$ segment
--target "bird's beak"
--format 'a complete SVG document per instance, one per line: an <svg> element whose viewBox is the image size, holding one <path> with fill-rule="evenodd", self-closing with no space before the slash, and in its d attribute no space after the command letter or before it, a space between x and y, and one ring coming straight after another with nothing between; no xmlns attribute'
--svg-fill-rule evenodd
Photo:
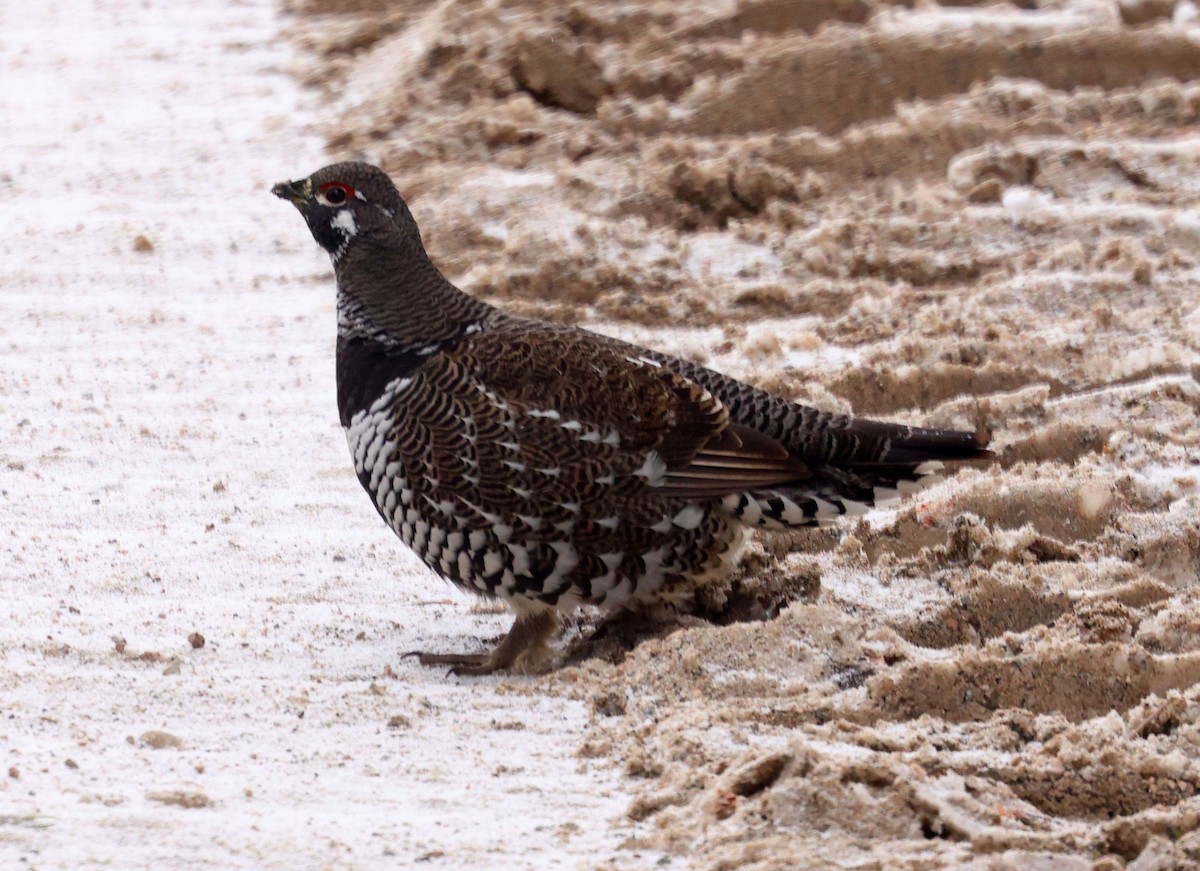
<svg viewBox="0 0 1200 871"><path fill-rule="evenodd" d="M272 193L282 199L286 199L299 208L306 204L310 196L310 183L306 180L301 181L281 182L272 187Z"/></svg>

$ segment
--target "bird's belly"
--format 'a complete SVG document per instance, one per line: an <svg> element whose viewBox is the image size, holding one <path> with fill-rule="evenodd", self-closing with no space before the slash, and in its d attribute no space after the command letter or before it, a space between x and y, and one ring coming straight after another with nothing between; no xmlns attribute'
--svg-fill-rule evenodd
<svg viewBox="0 0 1200 871"><path fill-rule="evenodd" d="M430 480L425 467L407 468L385 415L367 413L357 416L345 433L358 477L383 519L428 567L446 579L472 592L507 599L535 600L567 610L586 603L611 610L661 596L672 597L726 570L741 539L737 529L717 511L702 522L651 534L644 527L638 535L620 523L600 538L575 536L572 529L531 529L527 517L494 514L478 492L446 494L444 485Z"/></svg>

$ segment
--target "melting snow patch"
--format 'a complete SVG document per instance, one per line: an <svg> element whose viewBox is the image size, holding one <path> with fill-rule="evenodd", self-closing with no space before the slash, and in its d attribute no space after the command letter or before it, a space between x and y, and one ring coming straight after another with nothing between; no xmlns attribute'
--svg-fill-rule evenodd
<svg viewBox="0 0 1200 871"><path fill-rule="evenodd" d="M1040 209L1046 208L1054 202L1054 198L1050 194L1035 188L1027 186L1018 186L1016 187L1008 188L1003 192L1001 200L1002 206L1011 213L1014 219L1018 219Z"/></svg>

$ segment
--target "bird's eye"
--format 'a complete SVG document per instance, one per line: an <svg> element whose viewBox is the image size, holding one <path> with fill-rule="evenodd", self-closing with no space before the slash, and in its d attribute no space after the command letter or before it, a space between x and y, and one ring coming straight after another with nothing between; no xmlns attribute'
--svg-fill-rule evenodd
<svg viewBox="0 0 1200 871"><path fill-rule="evenodd" d="M350 197L355 195L354 189L348 185L338 182L331 182L325 184L320 187L320 194L322 199L327 203L331 205L339 205L345 202Z"/></svg>

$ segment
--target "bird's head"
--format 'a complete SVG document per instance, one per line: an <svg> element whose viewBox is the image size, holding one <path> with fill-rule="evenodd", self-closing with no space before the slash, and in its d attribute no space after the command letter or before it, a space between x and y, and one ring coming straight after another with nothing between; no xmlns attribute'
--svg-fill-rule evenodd
<svg viewBox="0 0 1200 871"><path fill-rule="evenodd" d="M353 246L369 241L379 244L410 240L420 243L419 233L406 204L389 177L381 169L365 163L345 162L324 167L305 179L277 184L271 189L275 195L292 203L304 217L314 238L330 255L336 266Z"/></svg>

